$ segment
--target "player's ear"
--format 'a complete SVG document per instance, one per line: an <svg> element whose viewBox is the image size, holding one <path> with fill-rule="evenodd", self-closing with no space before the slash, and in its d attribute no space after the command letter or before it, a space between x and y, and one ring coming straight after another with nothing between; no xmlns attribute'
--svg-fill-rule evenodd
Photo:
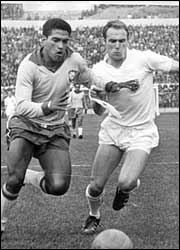
<svg viewBox="0 0 180 250"><path fill-rule="evenodd" d="M45 41L46 43L47 37L43 35L42 39L41 40L41 44L44 45Z"/></svg>

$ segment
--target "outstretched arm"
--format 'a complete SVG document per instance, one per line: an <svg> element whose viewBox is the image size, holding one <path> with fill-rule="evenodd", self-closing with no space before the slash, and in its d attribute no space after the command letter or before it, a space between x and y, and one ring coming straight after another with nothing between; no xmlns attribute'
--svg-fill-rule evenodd
<svg viewBox="0 0 180 250"><path fill-rule="evenodd" d="M91 87L90 92L90 97L93 98L99 99L101 100L105 100L106 96L106 92L105 91L101 91L97 90L95 86L93 87ZM102 115L105 111L106 110L103 106L98 103L94 101L92 101L92 107L95 113L95 114L100 115Z"/></svg>
<svg viewBox="0 0 180 250"><path fill-rule="evenodd" d="M92 103L92 107L95 113L96 114L100 116L105 112L105 108L103 107L101 106L103 105L98 104L98 103L93 101Z"/></svg>
<svg viewBox="0 0 180 250"><path fill-rule="evenodd" d="M105 88L105 83L103 79L95 74L92 70L92 69L88 67L87 62L86 64L85 60L81 60L80 64L78 65L80 66L79 68L80 72L78 82L79 82L84 86L90 89L91 86L94 85L95 85L97 89L102 90L106 89Z"/></svg>

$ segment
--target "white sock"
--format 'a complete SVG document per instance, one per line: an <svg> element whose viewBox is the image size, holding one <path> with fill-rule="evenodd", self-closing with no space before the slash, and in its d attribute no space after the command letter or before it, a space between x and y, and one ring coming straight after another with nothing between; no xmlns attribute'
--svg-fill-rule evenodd
<svg viewBox="0 0 180 250"><path fill-rule="evenodd" d="M72 129L73 135L76 135L76 129Z"/></svg>
<svg viewBox="0 0 180 250"><path fill-rule="evenodd" d="M83 129L84 128L80 127L78 129L78 136L82 135L83 133Z"/></svg>
<svg viewBox="0 0 180 250"><path fill-rule="evenodd" d="M70 119L68 122L68 123L70 127L72 127L72 123Z"/></svg>
<svg viewBox="0 0 180 250"><path fill-rule="evenodd" d="M17 195L10 194L6 189L6 187L4 183L3 189L6 190L6 194L7 192L12 199L9 199L5 197L2 191L2 188L1 191L1 231L4 231L5 229L6 224L8 219L9 213L11 208L16 202Z"/></svg>
<svg viewBox="0 0 180 250"><path fill-rule="evenodd" d="M30 184L36 187L41 188L40 186L40 182L41 180L44 176L44 172L42 171L36 171L28 169L27 169L24 181L24 184Z"/></svg>
<svg viewBox="0 0 180 250"><path fill-rule="evenodd" d="M86 189L86 196L88 203L90 211L89 213L91 216L95 216L97 219L100 218L100 207L103 201L103 194L102 194L97 197L93 197L89 194L88 189L89 191L89 186L91 185L88 185Z"/></svg>
<svg viewBox="0 0 180 250"><path fill-rule="evenodd" d="M134 189L130 191L133 192L137 190L140 186L141 183L139 177L137 180L137 183L136 187L132 188Z"/></svg>

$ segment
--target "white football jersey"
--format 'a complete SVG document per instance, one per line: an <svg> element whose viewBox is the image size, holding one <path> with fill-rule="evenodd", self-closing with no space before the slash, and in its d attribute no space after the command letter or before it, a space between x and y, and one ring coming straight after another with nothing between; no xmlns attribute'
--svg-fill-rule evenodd
<svg viewBox="0 0 180 250"><path fill-rule="evenodd" d="M83 104L84 92L82 91L78 93L76 93L73 89L70 94L70 108L83 108Z"/></svg>
<svg viewBox="0 0 180 250"><path fill-rule="evenodd" d="M4 101L6 109L5 112L7 117L9 117L13 115L15 113L16 109L16 101L15 96L10 96L12 97L7 96L9 97L6 97Z"/></svg>
<svg viewBox="0 0 180 250"><path fill-rule="evenodd" d="M105 83L112 81L120 83L132 80L136 80L139 84L139 88L134 92L127 88L123 88L118 92L108 94L108 101L120 114L119 118L110 113L109 114L109 118L117 122L123 126L134 126L142 124L154 120L155 116L155 97L153 87L153 72L158 70L168 72L170 71L173 59L160 55L148 50L146 51L141 51L133 49L131 50L127 49L127 56L125 60L121 66L117 68L107 63L107 54L104 59L93 66L92 70L97 76L102 78Z"/></svg>

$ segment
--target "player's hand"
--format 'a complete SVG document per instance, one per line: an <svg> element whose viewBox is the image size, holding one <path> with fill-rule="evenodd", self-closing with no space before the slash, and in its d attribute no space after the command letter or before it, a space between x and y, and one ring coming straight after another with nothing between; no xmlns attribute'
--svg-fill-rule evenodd
<svg viewBox="0 0 180 250"><path fill-rule="evenodd" d="M49 106L48 107L50 111L62 110L66 111L64 110L67 110L67 106L69 97L69 91L67 91L59 98L57 97L52 100L51 101Z"/></svg>
<svg viewBox="0 0 180 250"><path fill-rule="evenodd" d="M90 90L89 89L90 93L90 96L91 98L104 99L104 98L106 94L107 93L103 90L98 89L96 86L92 86Z"/></svg>
<svg viewBox="0 0 180 250"><path fill-rule="evenodd" d="M105 89L107 93L111 93L110 92L112 93L117 92L121 89L120 88L117 82L111 81L107 83L106 82Z"/></svg>

